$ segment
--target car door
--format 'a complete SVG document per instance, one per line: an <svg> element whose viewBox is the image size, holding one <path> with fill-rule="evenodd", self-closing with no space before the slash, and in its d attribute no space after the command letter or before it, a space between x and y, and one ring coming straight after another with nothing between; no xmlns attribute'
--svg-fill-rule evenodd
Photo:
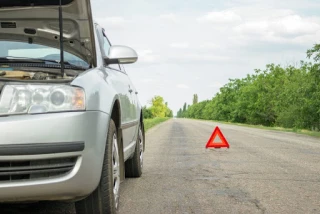
<svg viewBox="0 0 320 214"><path fill-rule="evenodd" d="M132 82L129 75L128 76L128 77L132 87L131 89L133 90L132 94L132 98L134 103L134 109L131 110L130 114L132 118L132 120L139 121L140 121L140 117L141 109L138 97L138 92L136 88ZM122 65L120 65L122 71L126 72L125 67ZM138 131L138 128L140 124L139 122L136 127Z"/></svg>
<svg viewBox="0 0 320 214"><path fill-rule="evenodd" d="M137 124L138 122L136 118L136 104L134 96L135 91L133 86L128 76L123 69L122 71L120 65L107 66L107 64L104 68L108 74L108 78L113 87L116 90L120 100L121 118L121 126L123 137L124 153L125 159L128 158L134 149L135 143L135 137ZM98 26L97 27L98 34L100 38L100 42L103 56L108 56L111 45L108 39L104 30Z"/></svg>

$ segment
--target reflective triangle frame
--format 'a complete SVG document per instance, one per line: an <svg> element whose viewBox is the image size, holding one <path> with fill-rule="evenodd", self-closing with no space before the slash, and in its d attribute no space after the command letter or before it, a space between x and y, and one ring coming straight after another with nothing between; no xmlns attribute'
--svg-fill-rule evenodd
<svg viewBox="0 0 320 214"><path fill-rule="evenodd" d="M219 127L217 126L214 130L211 136L206 145L207 150L209 148L221 148L225 147L228 148L230 147L227 141L221 131ZM217 135L218 135L222 142L217 143L215 142L214 141Z"/></svg>

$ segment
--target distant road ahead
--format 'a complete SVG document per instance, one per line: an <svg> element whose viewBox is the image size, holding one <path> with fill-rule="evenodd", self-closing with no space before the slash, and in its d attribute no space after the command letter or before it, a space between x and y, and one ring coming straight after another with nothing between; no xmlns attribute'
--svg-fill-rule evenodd
<svg viewBox="0 0 320 214"><path fill-rule="evenodd" d="M145 165L143 177L138 179L128 179L122 184L120 214L132 213L142 214L161 213L165 214L170 213L245 213L320 213L320 139L296 134L219 124L211 122L182 119L173 119L147 132L147 143L145 157ZM218 125L229 142L230 150L205 150L205 145L216 125Z"/></svg>

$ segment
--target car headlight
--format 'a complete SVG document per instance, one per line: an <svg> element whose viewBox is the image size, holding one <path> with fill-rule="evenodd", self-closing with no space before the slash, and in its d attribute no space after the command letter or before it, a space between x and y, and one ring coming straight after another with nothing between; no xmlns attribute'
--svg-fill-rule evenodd
<svg viewBox="0 0 320 214"><path fill-rule="evenodd" d="M51 112L78 111L85 110L85 94L83 89L81 88L63 85L6 85L3 89L1 93L0 104L0 115L17 114L27 114L25 113L33 114Z"/></svg>

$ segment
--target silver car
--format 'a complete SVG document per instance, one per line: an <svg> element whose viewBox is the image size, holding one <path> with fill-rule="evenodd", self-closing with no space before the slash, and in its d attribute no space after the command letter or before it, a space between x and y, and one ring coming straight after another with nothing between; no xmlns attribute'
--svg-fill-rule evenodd
<svg viewBox="0 0 320 214"><path fill-rule="evenodd" d="M30 0L26 1L16 0L0 0L0 92L0 202L31 202L52 200L65 201L75 201L77 213L93 214L106 213L115 213L119 206L119 194L120 182L126 177L140 177L142 173L144 146L144 127L141 106L138 100L137 93L122 64L134 63L138 58L135 51L125 46L111 46L104 30L97 24L93 22L90 4L90 0L68 0L56 1Z"/></svg>

